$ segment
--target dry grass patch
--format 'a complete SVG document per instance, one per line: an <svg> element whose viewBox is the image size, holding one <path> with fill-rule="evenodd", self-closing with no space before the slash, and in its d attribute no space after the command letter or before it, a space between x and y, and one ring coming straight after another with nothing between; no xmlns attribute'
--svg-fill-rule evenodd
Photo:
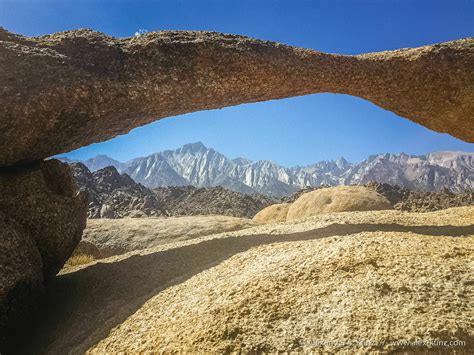
<svg viewBox="0 0 474 355"><path fill-rule="evenodd" d="M77 254L79 255L74 255L69 258L66 262L64 266L65 267L73 267L75 266L87 264L92 262L96 260L97 259L93 256L88 254Z"/></svg>

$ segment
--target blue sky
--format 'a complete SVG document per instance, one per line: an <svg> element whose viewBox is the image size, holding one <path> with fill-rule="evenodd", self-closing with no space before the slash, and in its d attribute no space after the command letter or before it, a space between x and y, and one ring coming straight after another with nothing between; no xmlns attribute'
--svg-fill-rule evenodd
<svg viewBox="0 0 474 355"><path fill-rule="evenodd" d="M171 29L190 30L208 30L240 34L333 53L352 54L417 46L474 36L474 0L419 1L413 0L294 1L262 0L208 1L200 0L147 1L141 0L0 0L0 25L13 32L29 35L38 35L70 29L89 28L115 36L123 37L133 35L138 29L155 30ZM190 142L200 141L231 157L243 156L252 159L270 159L287 166L308 164L320 160L343 156L352 161L359 161L371 154L383 152L403 152L419 154L440 150L455 150L474 151L474 145L431 131L361 99L344 95L319 94L194 113L161 120L109 141L82 148L66 155L81 159L104 153L121 161L166 149L171 149Z"/></svg>

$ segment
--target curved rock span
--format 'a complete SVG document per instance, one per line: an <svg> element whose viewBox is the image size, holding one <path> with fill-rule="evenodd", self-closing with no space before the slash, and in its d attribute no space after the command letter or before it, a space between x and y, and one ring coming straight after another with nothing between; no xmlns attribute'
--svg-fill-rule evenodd
<svg viewBox="0 0 474 355"><path fill-rule="evenodd" d="M329 54L240 36L198 31L166 31L119 39L89 30L68 31L39 37L24 37L0 29L0 132L0 166L29 162L111 138L158 119L189 112L294 96L326 92L355 95L436 131L445 132L466 141L474 142L474 39L470 38L422 47L350 56Z"/></svg>

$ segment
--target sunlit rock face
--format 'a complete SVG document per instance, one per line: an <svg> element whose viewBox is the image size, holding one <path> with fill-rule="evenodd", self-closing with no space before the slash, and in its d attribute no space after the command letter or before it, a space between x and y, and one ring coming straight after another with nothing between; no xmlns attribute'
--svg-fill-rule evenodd
<svg viewBox="0 0 474 355"><path fill-rule="evenodd" d="M91 30L70 31L39 37L23 37L0 29L0 133L0 166L29 162L111 138L157 119L189 112L321 92L341 93L358 96L436 131L445 132L469 142L474 142L474 101L474 39L470 38L423 47L351 56L334 55L241 36L199 31L166 31L149 33L134 37L117 39Z"/></svg>

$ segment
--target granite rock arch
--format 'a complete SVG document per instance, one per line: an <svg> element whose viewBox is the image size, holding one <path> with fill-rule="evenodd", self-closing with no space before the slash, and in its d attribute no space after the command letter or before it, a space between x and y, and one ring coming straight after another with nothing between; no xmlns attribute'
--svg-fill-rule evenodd
<svg viewBox="0 0 474 355"><path fill-rule="evenodd" d="M349 56L325 53L234 35L200 31L170 31L154 32L127 38L115 38L89 30L74 30L38 37L24 37L0 29L0 133L0 166L16 165L42 159L123 134L134 128L168 116L253 102L326 92L347 94L357 96L438 132L445 132L465 141L474 142L474 37L421 47Z"/></svg>

